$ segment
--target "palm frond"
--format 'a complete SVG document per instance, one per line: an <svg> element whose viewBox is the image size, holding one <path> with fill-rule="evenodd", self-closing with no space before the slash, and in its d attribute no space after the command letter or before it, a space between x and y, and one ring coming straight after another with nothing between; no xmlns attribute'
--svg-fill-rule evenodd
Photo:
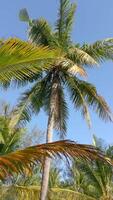
<svg viewBox="0 0 113 200"><path fill-rule="evenodd" d="M89 165L89 163L87 162L83 162L85 163L80 163L79 168L87 177L88 179L88 184L90 184L90 183L97 188L98 188L99 192L102 193L102 186L99 175L98 176L93 168L94 166Z"/></svg>
<svg viewBox="0 0 113 200"><path fill-rule="evenodd" d="M66 77L66 84L68 89L70 93L70 98L73 102L75 106L78 110L80 108L82 109L82 113L84 117L85 118L87 123L90 129L91 125L91 119L90 114L88 109L88 105L83 95L81 90L80 90L78 86L75 82L75 79L72 77Z"/></svg>
<svg viewBox="0 0 113 200"><path fill-rule="evenodd" d="M40 187L38 186L23 186L13 185L15 186L11 186L3 187L3 185L0 189L1 194L0 197L4 199L5 200L5 197L7 200L7 197L15 199L17 198L23 200L25 199L28 200L31 198L34 200L38 198L39 198L40 194ZM68 189L56 188L52 188L48 193L48 198L51 199L58 200L63 198L64 199L65 197L65 200L75 200L75 198L79 199L90 200L96 200L96 199L87 195L83 194L79 192L76 192L72 190Z"/></svg>
<svg viewBox="0 0 113 200"><path fill-rule="evenodd" d="M38 84L36 81L35 85L33 85L31 89L28 90L24 93L23 94L20 100L13 113L13 115L9 125L10 128L14 127L18 124L23 125L24 123L24 126L26 122L29 122L33 113L36 114L38 113L43 106L45 98L45 94L46 95L48 90L47 87L48 77L45 77L45 78L38 82Z"/></svg>
<svg viewBox="0 0 113 200"><path fill-rule="evenodd" d="M87 82L78 80L77 78L76 81L75 81L82 93L85 98L86 101L88 105L89 106L94 109L99 116L101 118L106 121L112 121L112 116L111 111L109 107L103 97L98 94L96 88L91 84Z"/></svg>
<svg viewBox="0 0 113 200"><path fill-rule="evenodd" d="M14 79L22 79L25 77L29 77L35 73L37 73L43 70L43 69L47 69L48 64L50 68L50 61L56 57L56 51L52 50L50 50L46 47L39 46L39 47L34 46L34 45L16 38L10 38L12 39L5 40L0 47L0 81L2 82L9 81L13 78Z"/></svg>
<svg viewBox="0 0 113 200"><path fill-rule="evenodd" d="M73 21L73 17L75 12L76 6L76 4L72 3L74 4L70 4L70 1L68 0L60 0L60 6L58 15L58 19L56 25L56 31L57 29L59 39L61 44L64 45L65 45L70 42L70 32L72 27Z"/></svg>
<svg viewBox="0 0 113 200"><path fill-rule="evenodd" d="M87 75L87 74L83 66L79 64L75 63L76 62L72 60L71 57L69 59L67 55L67 58L65 58L65 54L63 58L63 54L62 56L59 60L58 62L60 66L61 64L62 68L62 69L67 70L70 74L74 75L78 75L77 74L83 77L86 77Z"/></svg>
<svg viewBox="0 0 113 200"><path fill-rule="evenodd" d="M19 18L21 21L28 22L30 21L29 15L26 8L22 9L21 9L19 13Z"/></svg>
<svg viewBox="0 0 113 200"><path fill-rule="evenodd" d="M70 48L67 54L67 57L76 64L84 66L83 65L89 66L93 66L98 64L95 58L89 54L87 53L89 52L85 51L86 50L79 47L72 47L74 48Z"/></svg>
<svg viewBox="0 0 113 200"><path fill-rule="evenodd" d="M56 142L43 144L26 148L27 149L17 151L6 155L4 156L0 156L0 178L4 178L6 176L11 176L13 172L16 173L21 173L26 171L27 169L30 170L33 164L35 164L38 162L43 162L43 158L46 157L53 157L57 156L61 157L62 156L74 158L75 157L87 160L89 161L98 159L104 162L106 162L112 165L113 165L113 161L109 159L106 157L94 147L90 145L75 144L77 143L70 141L66 141L62 140L64 141L58 141Z"/></svg>
<svg viewBox="0 0 113 200"><path fill-rule="evenodd" d="M56 199L57 200L63 198L65 198L65 200L73 200L77 199L78 200L83 200L81 199L86 200L96 200L96 199L90 196L83 193L74 191L74 190L67 189L63 188L65 189L61 188L52 188L50 194L49 192L49 197L50 195L51 199L55 196L56 196L55 194L57 194L57 196Z"/></svg>
<svg viewBox="0 0 113 200"><path fill-rule="evenodd" d="M33 21L33 22L31 26L30 25L29 36L30 40L35 43L35 44L49 46L47 45L52 46L52 42L54 42L54 38L52 32L51 27L45 19L41 18L42 19L34 20Z"/></svg>
<svg viewBox="0 0 113 200"><path fill-rule="evenodd" d="M87 53L99 63L100 62L102 62L106 60L113 60L113 38L109 38L101 41L97 41L94 43L90 45L89 44L85 44L81 47L83 51L87 52Z"/></svg>
<svg viewBox="0 0 113 200"><path fill-rule="evenodd" d="M55 111L55 129L59 131L57 132L60 132L60 136L61 138L65 136L67 129L66 123L68 116L68 109L66 101L64 97L64 93L61 85L58 85L58 86L55 99L55 105L56 103L55 108L56 108Z"/></svg>
<svg viewBox="0 0 113 200"><path fill-rule="evenodd" d="M82 106L84 109L86 115L87 113L87 106L91 107L99 116L101 118L106 121L112 121L112 115L109 107L105 101L104 98L99 95L98 94L96 88L91 84L87 82L79 80L79 79L72 77L68 77L66 80L69 85L73 101L74 102L76 107L79 108ZM86 103L86 107L85 105ZM88 115L89 117L89 114ZM87 118L87 115L86 116Z"/></svg>
<svg viewBox="0 0 113 200"><path fill-rule="evenodd" d="M83 77L86 77L87 75L87 74L83 67L79 65L73 64L73 66L68 69L68 72L72 74L73 75L77 75L77 74Z"/></svg>

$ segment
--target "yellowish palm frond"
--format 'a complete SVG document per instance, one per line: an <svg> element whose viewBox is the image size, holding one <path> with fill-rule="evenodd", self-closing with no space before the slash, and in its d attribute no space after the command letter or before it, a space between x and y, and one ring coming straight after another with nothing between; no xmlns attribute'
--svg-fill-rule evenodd
<svg viewBox="0 0 113 200"><path fill-rule="evenodd" d="M46 157L53 157L57 156L61 157L63 156L67 158L76 158L74 157L85 159L89 161L99 159L112 165L113 165L113 161L107 158L100 152L94 147L90 145L77 144L74 142L66 140L67 141L59 141L51 143L38 145L36 146L29 147L23 150L19 150L15 152L11 153L5 155L0 157L0 177L1 179L7 176L9 176L13 175L13 171L15 173L23 173L27 172L28 174L28 170L31 171L31 167L38 162L43 162L43 158Z"/></svg>
<svg viewBox="0 0 113 200"><path fill-rule="evenodd" d="M28 42L23 41L17 38L10 38L6 40L0 42L0 80L3 81L8 81L12 79L20 79L18 80L25 78L26 75L27 77L31 76L31 74L39 72L43 69L47 68L48 65L50 68L50 62L58 55L58 51L53 50L49 50L49 48L48 47L38 46L32 44Z"/></svg>
<svg viewBox="0 0 113 200"><path fill-rule="evenodd" d="M82 68L84 67L79 66L74 64L71 68L68 69L68 72L74 75L78 74L83 77L86 77L87 75L86 71Z"/></svg>
<svg viewBox="0 0 113 200"><path fill-rule="evenodd" d="M0 188L0 196L1 200L2 198L4 199L11 196L12 199L12 196L15 200L15 197L22 200L26 199L27 200L31 199L35 200L35 199L39 198L40 194L40 186L24 186L15 185L11 186L5 186ZM61 199L61 200L65 199L66 200L76 200L74 199L81 200L96 200L96 199L88 195L84 194L81 192L77 192L73 190L71 190L67 188L61 188L57 187L55 188L51 188L48 193L48 199L52 199L57 200Z"/></svg>
<svg viewBox="0 0 113 200"><path fill-rule="evenodd" d="M71 48L69 51L69 58L70 56L73 57L73 61L75 61L75 63L80 63L78 64L85 65L83 64L90 66L98 65L97 61L91 56L86 52L80 48L74 47L76 48Z"/></svg>
<svg viewBox="0 0 113 200"><path fill-rule="evenodd" d="M59 60L57 59L56 65L60 65L64 68L65 68L69 69L67 71L73 75L76 75L77 74L83 77L86 77L87 75L86 70L83 68L84 67L79 64L75 64L75 62L74 62L70 59L69 58L65 58L65 54L63 55L62 53L62 57L59 58Z"/></svg>

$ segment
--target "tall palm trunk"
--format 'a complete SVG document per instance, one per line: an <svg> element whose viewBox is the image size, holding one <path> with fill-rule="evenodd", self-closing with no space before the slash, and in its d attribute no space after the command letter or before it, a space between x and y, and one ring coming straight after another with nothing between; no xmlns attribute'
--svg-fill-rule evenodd
<svg viewBox="0 0 113 200"><path fill-rule="evenodd" d="M52 84L52 89L50 103L50 108L48 120L47 132L46 139L46 143L52 142L53 131L54 127L54 122L55 106L55 102L56 90L58 85L59 84L54 81L53 86ZM49 177L50 167L51 159L49 158L45 158L43 170L42 179L41 187L40 200L46 200L47 196L48 187Z"/></svg>

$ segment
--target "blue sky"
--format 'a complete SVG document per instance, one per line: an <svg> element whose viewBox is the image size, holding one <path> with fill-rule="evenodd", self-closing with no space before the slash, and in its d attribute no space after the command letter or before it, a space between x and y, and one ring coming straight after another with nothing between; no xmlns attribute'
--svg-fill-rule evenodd
<svg viewBox="0 0 113 200"><path fill-rule="evenodd" d="M75 21L73 29L72 36L73 41L82 43L85 42L91 43L97 40L113 37L113 0L84 0L86 1L80 0L76 0L77 6L77 10L75 18ZM45 17L53 26L56 19L57 14L58 0L25 0L11 0L9 1L5 0L1 0L0 9L0 38L17 37L23 39L27 39L26 34L26 24L19 21L18 16L19 10L22 8L27 8L32 19L33 18ZM93 128L89 131L87 126L85 122L82 118L79 112L73 109L72 104L69 105L70 110L70 114L68 124L68 131L67 138L73 139L81 143L91 143L91 134L94 133L99 137L105 139L109 143L113 143L113 123L105 123L99 119L96 114L92 114L92 118ZM103 64L98 68L88 70L88 81L95 84L100 94L105 97L106 100L110 106L113 112L113 80L112 76L113 76L113 62L107 62ZM19 96L22 91L22 89L17 90L11 89L6 92L1 91L1 101L4 99L12 104L16 104L17 97ZM35 117L31 124L29 125L30 129L32 126L36 125L42 130L46 129L46 125L47 119L42 111L39 116Z"/></svg>

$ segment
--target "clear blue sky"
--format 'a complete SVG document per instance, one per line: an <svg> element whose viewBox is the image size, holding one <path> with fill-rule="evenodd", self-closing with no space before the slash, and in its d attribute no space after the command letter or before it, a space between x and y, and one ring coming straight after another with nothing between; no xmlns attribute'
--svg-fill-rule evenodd
<svg viewBox="0 0 113 200"><path fill-rule="evenodd" d="M82 43L85 42L93 42L97 40L106 38L113 37L113 0L107 0L109 1L103 0L76 0L77 4L77 9L74 26L72 34L73 41ZM37 18L42 16L46 18L53 25L56 19L57 13L58 0L13 0L8 1L6 0L1 0L0 5L0 38L14 37L14 36L18 37L22 39L26 39L26 25L18 20L18 13L21 8L27 8L32 18ZM113 143L113 123L105 123L100 120L96 114L92 114L93 127L91 131L89 131L85 122L82 118L80 114L73 109L71 105L69 105L70 109L70 115L68 125L68 131L67 138L73 139L81 143L91 143L91 132L104 139L109 143ZM113 88L112 90L113 84L113 63L109 62L105 62L100 68L87 71L89 74L88 79L91 83L95 84L97 88L101 95L103 95L110 106L113 112ZM5 99L5 100L14 104L16 103L16 100L22 90L20 89L15 91L11 89L7 93L1 92L1 99ZM47 119L42 112L37 118L34 118L30 127L36 124L39 128L44 130L46 127L46 123Z"/></svg>

